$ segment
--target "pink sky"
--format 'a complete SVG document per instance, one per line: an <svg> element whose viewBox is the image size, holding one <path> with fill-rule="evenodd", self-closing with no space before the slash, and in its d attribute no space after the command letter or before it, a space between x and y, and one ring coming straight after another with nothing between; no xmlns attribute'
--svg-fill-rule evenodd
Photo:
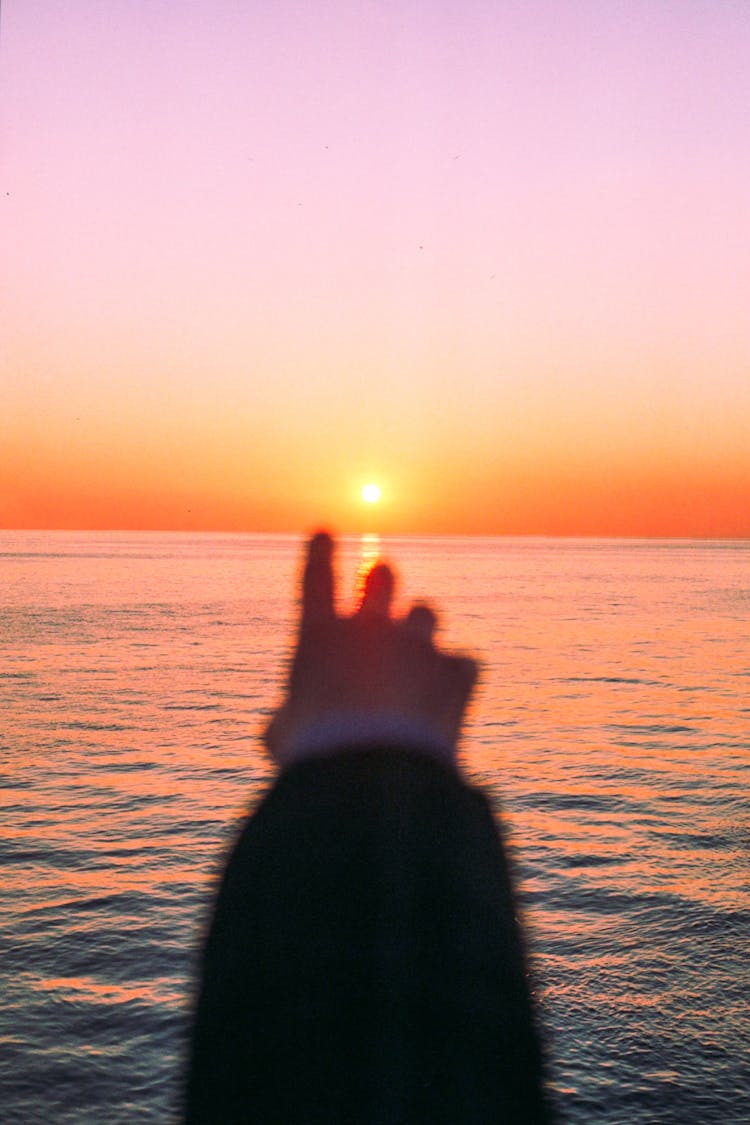
<svg viewBox="0 0 750 1125"><path fill-rule="evenodd" d="M750 143L750 6L743 2L513 3L213 3L5 0L0 28L2 160L2 411L0 415L0 526L219 527L298 530L326 520L345 531L363 522L357 492L369 477L382 483L381 529L606 534L750 535Z"/></svg>

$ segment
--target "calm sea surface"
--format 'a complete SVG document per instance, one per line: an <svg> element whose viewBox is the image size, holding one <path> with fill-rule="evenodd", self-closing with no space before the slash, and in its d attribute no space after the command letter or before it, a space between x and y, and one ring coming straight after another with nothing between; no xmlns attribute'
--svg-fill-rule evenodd
<svg viewBox="0 0 750 1125"><path fill-rule="evenodd" d="M424 538L354 539L342 544L339 573L349 599L360 567L380 550L402 574L402 598L430 594L443 611L442 642L478 652L484 674L461 754L465 771L486 789L508 820L534 961L536 984L550 1046L552 1084L563 1122L644 1125L750 1121L748 1026L750 675L750 542L664 542ZM0 923L0 1121L14 1123L162 1123L174 1120L197 949L220 858L242 814L272 775L255 738L277 694L289 640L300 543L292 538L218 535L0 532L0 853L4 869Z"/></svg>

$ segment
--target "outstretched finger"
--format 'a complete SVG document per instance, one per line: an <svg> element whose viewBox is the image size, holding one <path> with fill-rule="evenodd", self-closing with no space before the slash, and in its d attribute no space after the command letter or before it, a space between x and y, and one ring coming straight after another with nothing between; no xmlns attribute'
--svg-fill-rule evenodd
<svg viewBox="0 0 750 1125"><path fill-rule="evenodd" d="M333 618L335 614L333 565L332 566L333 540L327 532L319 532L312 537L309 544L302 586L302 613L301 628L304 630Z"/></svg>
<svg viewBox="0 0 750 1125"><path fill-rule="evenodd" d="M389 615L394 586L394 578L393 573L387 564L380 563L373 567L366 578L364 592L360 608L360 614L385 617Z"/></svg>

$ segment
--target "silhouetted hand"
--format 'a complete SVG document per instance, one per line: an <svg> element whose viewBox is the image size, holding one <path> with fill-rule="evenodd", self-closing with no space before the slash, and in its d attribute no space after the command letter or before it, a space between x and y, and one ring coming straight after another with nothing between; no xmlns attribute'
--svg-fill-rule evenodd
<svg viewBox="0 0 750 1125"><path fill-rule="evenodd" d="M424 733L424 750L437 749L453 758L463 717L477 674L477 663L469 657L440 653L432 642L437 618L428 606L416 602L404 619L394 620L390 615L394 580L390 567L378 563L368 575L360 608L351 616L343 617L336 614L332 558L334 545L328 533L319 533L310 540L303 580L301 624L285 699L264 734L269 753L282 766L297 758L299 747L341 724L341 729L357 727L361 733L360 741L383 741L382 732L390 723L394 730L411 730L413 744Z"/></svg>

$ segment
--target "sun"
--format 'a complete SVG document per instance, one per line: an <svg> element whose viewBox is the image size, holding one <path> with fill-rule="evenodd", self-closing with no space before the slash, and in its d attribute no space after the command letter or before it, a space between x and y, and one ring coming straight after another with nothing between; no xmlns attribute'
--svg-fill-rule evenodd
<svg viewBox="0 0 750 1125"><path fill-rule="evenodd" d="M361 496L364 501L369 504L377 503L381 497L381 490L377 484L373 483L367 483L362 489Z"/></svg>

